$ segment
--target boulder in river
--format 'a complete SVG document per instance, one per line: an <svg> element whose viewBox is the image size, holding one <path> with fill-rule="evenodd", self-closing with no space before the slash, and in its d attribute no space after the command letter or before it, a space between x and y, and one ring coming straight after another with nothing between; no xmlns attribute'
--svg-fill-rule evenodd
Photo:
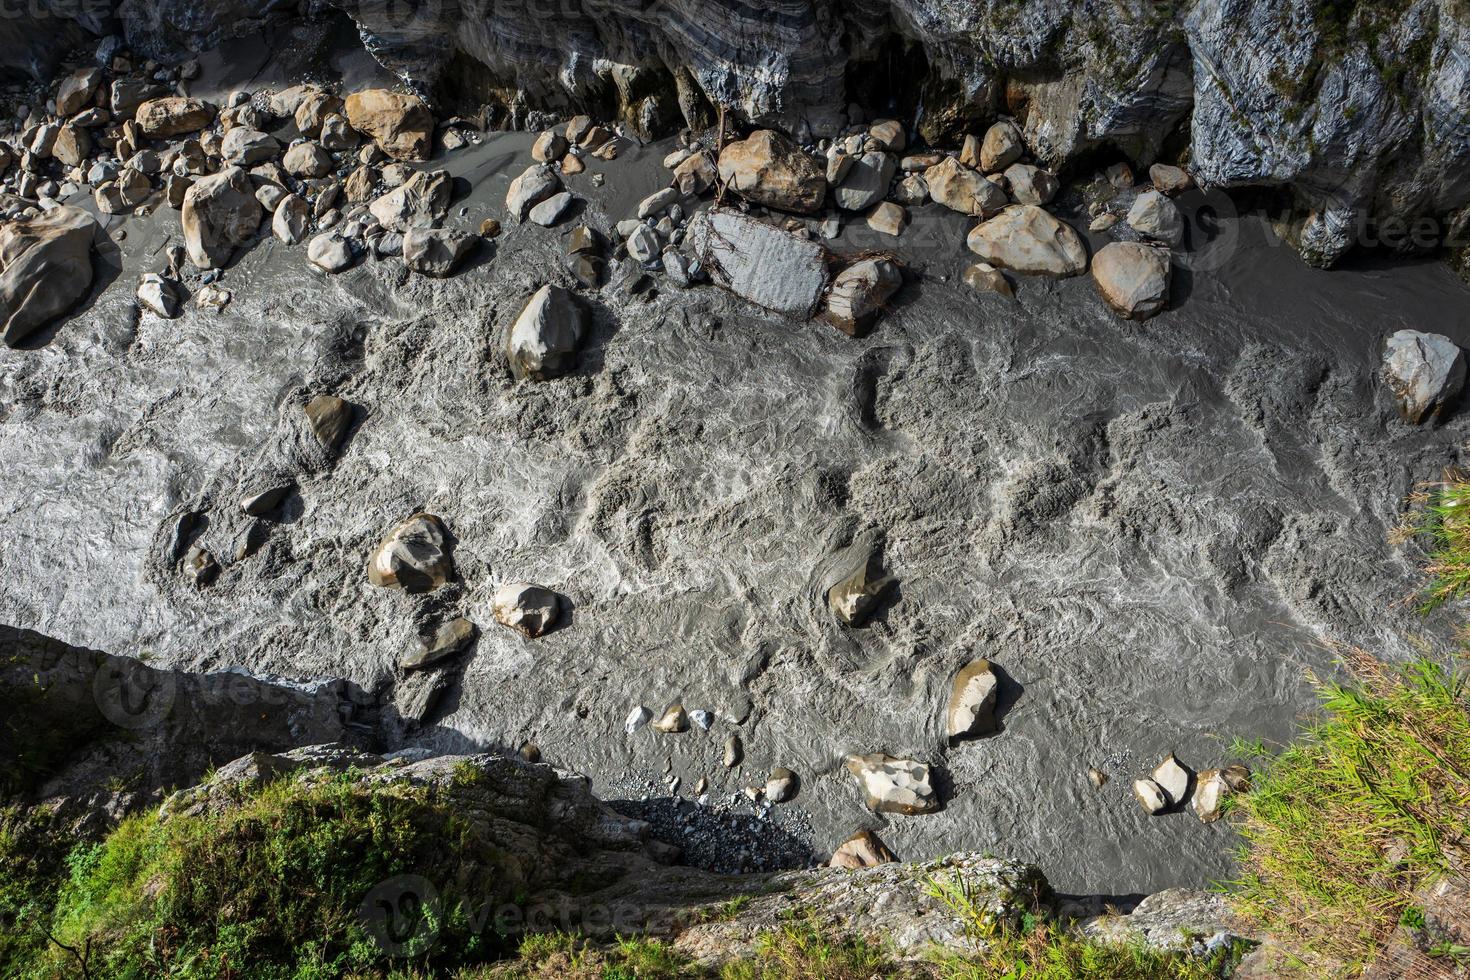
<svg viewBox="0 0 1470 980"><path fill-rule="evenodd" d="M308 206L305 200L296 194L287 194L277 204L271 223L273 236L287 245L294 245L303 240L309 225L310 216Z"/></svg>
<svg viewBox="0 0 1470 980"><path fill-rule="evenodd" d="M877 607L882 596L894 582L893 578L885 574L882 567L881 550L875 545L858 544L851 547L844 558L848 572L842 579L828 589L827 598L829 606L840 621L848 626L862 626Z"/></svg>
<svg viewBox="0 0 1470 980"><path fill-rule="evenodd" d="M997 700L998 680L991 664L987 659L978 659L969 663L959 671L953 680L946 715L946 730L950 740L993 733L997 726L995 713Z"/></svg>
<svg viewBox="0 0 1470 980"><path fill-rule="evenodd" d="M569 291L557 285L547 284L539 289L526 304L509 332L507 340L507 354L512 372L519 379L548 380L566 373L574 367L585 330L586 315L581 305Z"/></svg>
<svg viewBox="0 0 1470 980"><path fill-rule="evenodd" d="M493 613L499 624L516 630L530 639L542 636L557 624L560 612L560 600L556 593L544 587L528 583L516 582L505 584L498 588L493 597Z"/></svg>
<svg viewBox="0 0 1470 980"><path fill-rule="evenodd" d="M479 240L478 236L454 229L411 227L403 235L402 257L406 266L412 271L435 277L445 277L451 275Z"/></svg>
<svg viewBox="0 0 1470 980"><path fill-rule="evenodd" d="M388 157L398 161L425 160L429 158L434 130L434 120L426 104L418 97L379 88L356 92L345 98L344 113L353 129L372 138Z"/></svg>
<svg viewBox="0 0 1470 980"><path fill-rule="evenodd" d="M935 812L941 807L932 785L929 766L916 761L896 758L880 753L864 755L852 755L846 759L846 767L858 781L864 792L867 806L875 812L913 815Z"/></svg>
<svg viewBox="0 0 1470 980"><path fill-rule="evenodd" d="M687 236L692 251L716 283L747 300L775 313L807 320L816 312L828 282L826 250L816 243L778 229L732 209L722 208L698 213L690 223Z"/></svg>
<svg viewBox="0 0 1470 980"><path fill-rule="evenodd" d="M389 532L379 543L368 563L368 580L374 586L402 590L412 594L430 592L447 583L454 576L446 531L438 516L418 512Z"/></svg>
<svg viewBox="0 0 1470 980"><path fill-rule="evenodd" d="M874 832L867 830L859 830L840 844L828 862L827 867L857 870L882 864L896 862L897 858Z"/></svg>
<svg viewBox="0 0 1470 980"><path fill-rule="evenodd" d="M351 403L335 395L323 394L312 397L303 407L309 427L320 445L329 453L334 452L342 443L353 423L355 412Z"/></svg>
<svg viewBox="0 0 1470 980"><path fill-rule="evenodd" d="M98 230L97 221L85 211L62 205L29 220L12 221L0 226L0 326L5 344L14 346L76 305L86 294L93 281L92 253Z"/></svg>
<svg viewBox="0 0 1470 980"><path fill-rule="evenodd" d="M422 639L417 649L400 660L399 666L405 670L418 669L434 665L464 650L475 638L477 630L473 622L463 617L457 617L441 625L433 634Z"/></svg>
<svg viewBox="0 0 1470 980"><path fill-rule="evenodd" d="M1014 299L1014 289L1001 271L985 262L977 262L967 267L963 275L964 283L978 292L990 292Z"/></svg>
<svg viewBox="0 0 1470 980"><path fill-rule="evenodd" d="M353 257L352 249L348 242L334 232L324 232L314 237L309 244L307 250L307 257L310 262L327 273L335 274L345 270L351 265Z"/></svg>
<svg viewBox="0 0 1470 980"><path fill-rule="evenodd" d="M1403 418L1411 424L1438 420L1448 415L1458 401L1466 376L1465 356L1462 350L1446 336L1412 330L1398 330L1387 339L1383 357L1384 380L1395 396Z"/></svg>
<svg viewBox="0 0 1470 980"><path fill-rule="evenodd" d="M774 130L759 130L745 139L727 144L719 154L718 171L728 189L751 201L780 210L803 214L814 213L820 209L825 199L827 184L823 168L791 140Z"/></svg>
<svg viewBox="0 0 1470 980"><path fill-rule="evenodd" d="M767 779L764 790L766 799L772 803L777 804L785 802L791 799L796 795L799 785L799 780L795 772L785 767L776 767L771 772Z"/></svg>
<svg viewBox="0 0 1470 980"><path fill-rule="evenodd" d="M873 258L859 261L849 266L836 276L828 297L824 318L843 332L851 336L858 336L865 332L877 318L889 300L903 283L902 273L894 261L884 258Z"/></svg>
<svg viewBox="0 0 1470 980"><path fill-rule="evenodd" d="M219 268L228 262L235 248L251 239L259 227L262 211L247 173L239 167L232 166L198 180L185 192L181 220L186 250L191 263L202 269Z"/></svg>
<svg viewBox="0 0 1470 980"><path fill-rule="evenodd" d="M1169 250L1134 242L1113 242L1106 245L1093 256L1091 271L1099 293L1114 310L1127 319L1144 320L1168 307L1171 264Z"/></svg>
<svg viewBox="0 0 1470 980"><path fill-rule="evenodd" d="M659 732L667 734L681 733L688 730L688 716L682 704L673 704L668 707L658 720L653 722L652 727Z"/></svg>
<svg viewBox="0 0 1470 980"><path fill-rule="evenodd" d="M1187 796L1192 775L1177 759L1171 752L1153 771L1150 778L1167 794L1171 805L1181 804Z"/></svg>
<svg viewBox="0 0 1470 980"><path fill-rule="evenodd" d="M140 307L164 319L176 319L180 312L180 298L173 282L156 273L146 273L141 279L136 295Z"/></svg>
<svg viewBox="0 0 1470 980"><path fill-rule="evenodd" d="M1132 793L1146 812L1151 816L1160 814L1171 806L1172 802L1167 793L1153 779L1136 779L1132 785Z"/></svg>
<svg viewBox="0 0 1470 980"><path fill-rule="evenodd" d="M1246 791L1249 787L1249 771L1244 765L1234 764L1221 769L1210 769L1197 774L1196 787L1192 800L1192 806L1199 820L1204 823L1213 823L1221 817L1225 800L1233 793Z"/></svg>
<svg viewBox="0 0 1470 980"><path fill-rule="evenodd" d="M1014 205L978 225L970 233L967 241L969 249L987 263L1022 274L1067 277L1080 274L1087 269L1087 250L1076 231L1037 205Z"/></svg>

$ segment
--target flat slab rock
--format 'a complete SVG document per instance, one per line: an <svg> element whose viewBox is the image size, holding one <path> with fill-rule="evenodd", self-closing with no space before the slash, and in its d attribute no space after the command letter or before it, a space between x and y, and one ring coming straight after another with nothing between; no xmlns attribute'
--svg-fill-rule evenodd
<svg viewBox="0 0 1470 980"><path fill-rule="evenodd" d="M825 249L816 243L792 235L735 211L719 209L698 214L689 226L689 239L695 255L699 257L715 282L739 296L772 312L800 319L808 319L816 312L828 281Z"/></svg>

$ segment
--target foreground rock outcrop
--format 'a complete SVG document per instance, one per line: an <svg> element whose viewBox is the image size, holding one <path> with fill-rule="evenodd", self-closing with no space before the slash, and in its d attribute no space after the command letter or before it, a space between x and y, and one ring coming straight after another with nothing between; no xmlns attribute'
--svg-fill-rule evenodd
<svg viewBox="0 0 1470 980"><path fill-rule="evenodd" d="M27 221L12 222L0 227L0 339L7 345L16 345L75 306L90 288L93 278L93 250L100 231L94 218L78 208L62 207Z"/></svg>

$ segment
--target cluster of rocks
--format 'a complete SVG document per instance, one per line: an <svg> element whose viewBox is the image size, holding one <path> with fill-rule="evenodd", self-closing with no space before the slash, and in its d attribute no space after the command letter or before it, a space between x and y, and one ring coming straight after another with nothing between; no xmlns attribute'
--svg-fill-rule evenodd
<svg viewBox="0 0 1470 980"><path fill-rule="evenodd" d="M1132 785L1133 795L1148 814L1154 816L1180 809L1192 801L1194 811L1202 823L1214 823L1222 814L1222 805L1231 793L1248 791L1250 772L1245 766L1238 764L1194 773L1186 767L1171 753L1153 769L1149 776L1135 780Z"/></svg>
<svg viewBox="0 0 1470 980"><path fill-rule="evenodd" d="M199 73L197 62L165 69L150 61L137 65L114 45L104 49L105 58L62 76L45 107L24 107L17 134L0 145L0 216L22 222L22 235L48 236L58 224L81 225L75 215L36 225L41 214L66 209L65 202L89 190L101 215L145 215L163 206L179 210L183 246L165 250L166 266L141 277L137 297L140 307L165 318L180 315L186 261L202 272L196 298L202 308L219 308L229 301L229 293L213 284L236 250L267 233L288 246L307 241L307 259L327 273L341 272L363 254L400 257L409 270L434 277L453 274L480 236L439 226L448 212L451 182L447 172L415 170L411 163L429 159L436 147L449 151L479 138L461 118L437 126L428 106L416 96L377 88L341 96L315 85L297 85L277 93L236 91L220 107L187 94ZM11 302L5 308L9 344L71 306L91 282L57 274L47 280L55 310L32 304L22 317Z"/></svg>

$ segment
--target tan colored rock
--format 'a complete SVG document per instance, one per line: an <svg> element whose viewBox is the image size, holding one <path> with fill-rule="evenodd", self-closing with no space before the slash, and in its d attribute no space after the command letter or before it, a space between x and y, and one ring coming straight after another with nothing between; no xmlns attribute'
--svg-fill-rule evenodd
<svg viewBox="0 0 1470 980"><path fill-rule="evenodd" d="M360 165L352 171L344 183L344 195L349 203L360 204L372 199L377 181L377 171L369 165Z"/></svg>
<svg viewBox="0 0 1470 980"><path fill-rule="evenodd" d="M1183 803L1187 795L1191 777L1189 772L1177 759L1172 752L1152 771L1151 778L1167 795L1171 805L1175 805Z"/></svg>
<svg viewBox="0 0 1470 980"><path fill-rule="evenodd" d="M923 175L930 196L934 201L960 213L980 217L987 217L997 213L1006 206L1008 200L1004 191L977 171L966 167L957 160L948 157L939 164L926 170Z"/></svg>
<svg viewBox="0 0 1470 980"><path fill-rule="evenodd" d="M1037 205L1014 205L992 218L981 223L969 234L967 242L969 249L989 264L1025 275L1067 277L1080 274L1087 270L1087 250L1076 231Z"/></svg>
<svg viewBox="0 0 1470 980"><path fill-rule="evenodd" d="M29 220L11 221L0 226L0 326L5 344L13 346L58 318L81 301L91 286L93 278L92 254L99 226L93 216L78 208L60 206Z"/></svg>
<svg viewBox="0 0 1470 980"><path fill-rule="evenodd" d="M334 163L329 153L316 143L307 141L295 144L288 149L282 158L281 165L288 174L299 178L314 179L323 177L332 172Z"/></svg>
<svg viewBox="0 0 1470 980"><path fill-rule="evenodd" d="M1154 781L1150 779L1137 779L1132 785L1132 793L1146 812L1151 816L1160 814L1169 808L1172 802L1165 791Z"/></svg>
<svg viewBox="0 0 1470 980"><path fill-rule="evenodd" d="M683 196L695 196L703 193L713 185L718 176L718 172L709 155L702 151L692 153L673 169L673 184Z"/></svg>
<svg viewBox="0 0 1470 980"><path fill-rule="evenodd" d="M560 603L558 595L551 590L537 585L517 582L504 585L497 589L493 598L493 611L496 621L502 625L515 630L530 638L540 637L555 627L559 619Z"/></svg>
<svg viewBox="0 0 1470 980"><path fill-rule="evenodd" d="M1091 272L1099 293L1114 310L1127 319L1144 320L1160 312L1168 306L1171 264L1168 250L1132 242L1112 242L1100 249L1092 259Z"/></svg>
<svg viewBox="0 0 1470 980"><path fill-rule="evenodd" d="M963 275L963 282L978 292L990 292L1010 298L1014 298L1014 291L1012 285L999 270L985 262L977 262L967 267Z"/></svg>
<svg viewBox="0 0 1470 980"><path fill-rule="evenodd" d="M548 162L558 159L567 153L568 145L566 140L561 134L548 130L539 135L533 144L531 152L533 159L542 162Z"/></svg>
<svg viewBox="0 0 1470 980"><path fill-rule="evenodd" d="M816 213L824 202L827 186L823 168L788 138L772 130L759 130L744 140L728 143L719 155L718 171L729 190L757 203L780 210L803 214Z"/></svg>
<svg viewBox="0 0 1470 980"><path fill-rule="evenodd" d="M185 244L190 261L199 268L219 268L228 262L235 248L253 238L260 224L262 211L246 172L238 167L229 167L216 174L200 178L185 193L181 219Z"/></svg>
<svg viewBox="0 0 1470 980"><path fill-rule="evenodd" d="M559 192L562 187L561 180L551 168L543 164L534 164L512 180L507 192L506 203L507 211L519 221L524 221L531 209Z"/></svg>
<svg viewBox="0 0 1470 980"><path fill-rule="evenodd" d="M446 532L440 519L432 514L418 512L388 533L379 544L369 562L368 581L375 586L402 590L413 595L433 591L450 581L454 574Z"/></svg>
<svg viewBox="0 0 1470 980"><path fill-rule="evenodd" d="M201 100L179 97L165 97L146 101L138 107L134 120L143 136L153 139L164 139L200 130L211 122L215 115L214 107Z"/></svg>
<svg viewBox="0 0 1470 980"><path fill-rule="evenodd" d="M56 139L52 146L51 154L54 159L65 166L72 167L80 166L90 153L92 148L91 137L85 128L68 122L59 128Z"/></svg>
<svg viewBox="0 0 1470 980"><path fill-rule="evenodd" d="M988 659L978 659L971 662L959 671L953 680L946 715L947 735L951 740L994 733L997 726L995 714L998 688L998 680Z"/></svg>
<svg viewBox="0 0 1470 980"><path fill-rule="evenodd" d="M851 869L855 870L898 861L895 856L876 834L868 830L859 830L840 844L828 862L828 867Z"/></svg>
<svg viewBox="0 0 1470 980"><path fill-rule="evenodd" d="M296 94L296 107L292 113L295 124L300 133L309 139L318 138L328 117L341 111L342 99L317 87L304 87Z"/></svg>
<svg viewBox="0 0 1470 980"><path fill-rule="evenodd" d="M1002 171L1020 158L1024 152L1024 144L1020 130L1016 125L1008 120L1001 120L990 127L985 134L979 153L979 168L987 174Z"/></svg>
<svg viewBox="0 0 1470 980"><path fill-rule="evenodd" d="M405 266L414 272L439 278L451 276L480 239L476 236L458 229L413 227L403 233L402 256Z"/></svg>
<svg viewBox="0 0 1470 980"><path fill-rule="evenodd" d="M308 425L319 444L329 453L335 452L342 443L351 427L355 414L352 404L337 396L322 393L310 399L304 407Z"/></svg>
<svg viewBox="0 0 1470 980"><path fill-rule="evenodd" d="M61 82L56 97L56 114L63 118L74 115L94 103L97 90L103 78L101 70L95 67L84 67L71 73Z"/></svg>
<svg viewBox="0 0 1470 980"><path fill-rule="evenodd" d="M477 633L474 623L463 617L457 617L440 626L433 634L422 639L417 649L400 660L399 665L405 671L429 667L461 652L474 640Z"/></svg>
<svg viewBox="0 0 1470 980"><path fill-rule="evenodd" d="M1014 163L1003 172L1012 200L1020 204L1045 205L1052 201L1060 189L1060 185L1056 177L1050 172L1029 164Z"/></svg>
<svg viewBox="0 0 1470 980"><path fill-rule="evenodd" d="M395 93L385 89L370 89L349 95L345 104L345 114L354 129L371 137L390 158L401 161L427 159L431 150L434 125L432 116L424 102L415 96Z"/></svg>
<svg viewBox="0 0 1470 980"><path fill-rule="evenodd" d="M1183 168L1161 163L1155 163L1149 169L1150 180L1155 189L1170 196L1176 195L1190 188L1194 184L1191 177Z"/></svg>
<svg viewBox="0 0 1470 980"><path fill-rule="evenodd" d="M901 205L891 202L883 202L873 209L867 219L868 226L878 233L896 237L901 234L908 221L908 213Z"/></svg>
<svg viewBox="0 0 1470 980"><path fill-rule="evenodd" d="M310 217L307 202L297 194L288 194L278 203L271 222L273 235L286 245L298 245L304 238L309 226Z"/></svg>
<svg viewBox="0 0 1470 980"><path fill-rule="evenodd" d="M688 730L688 716L682 704L675 704L668 707L662 716L652 723L652 727L659 732L668 734L681 733Z"/></svg>

